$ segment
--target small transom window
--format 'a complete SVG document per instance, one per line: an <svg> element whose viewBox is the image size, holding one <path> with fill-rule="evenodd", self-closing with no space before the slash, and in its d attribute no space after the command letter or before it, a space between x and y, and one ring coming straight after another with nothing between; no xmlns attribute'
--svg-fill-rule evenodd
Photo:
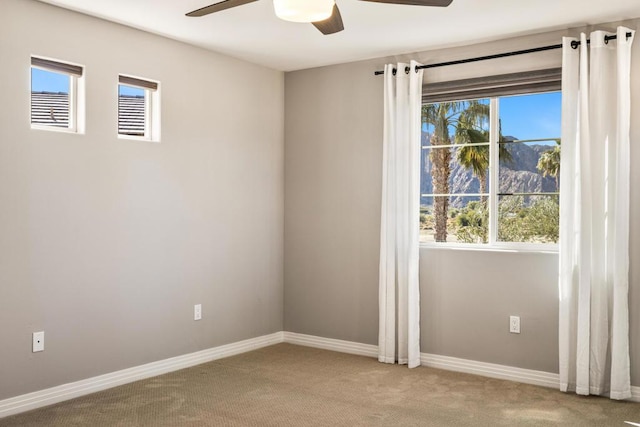
<svg viewBox="0 0 640 427"><path fill-rule="evenodd" d="M67 63L36 57L31 57L31 128L78 132L81 127L79 123L78 93L82 89L79 84L83 75L83 67Z"/></svg>
<svg viewBox="0 0 640 427"><path fill-rule="evenodd" d="M128 76L120 75L118 89L118 135L127 138L142 139L155 141L159 141L159 104L158 83L151 81Z"/></svg>

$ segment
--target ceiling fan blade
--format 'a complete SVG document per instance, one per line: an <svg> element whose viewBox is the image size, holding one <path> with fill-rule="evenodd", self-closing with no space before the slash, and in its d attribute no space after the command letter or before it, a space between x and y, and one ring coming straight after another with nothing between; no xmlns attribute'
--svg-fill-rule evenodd
<svg viewBox="0 0 640 427"><path fill-rule="evenodd" d="M344 26L340 12L336 4L334 4L332 15L325 20L311 23L321 32L325 35L333 34L344 30Z"/></svg>
<svg viewBox="0 0 640 427"><path fill-rule="evenodd" d="M361 0L365 1L382 3L404 5L427 6L446 7L450 5L453 0Z"/></svg>
<svg viewBox="0 0 640 427"><path fill-rule="evenodd" d="M258 0L226 0L195 10L186 14L186 16L193 17L199 17L231 8L239 6L256 1Z"/></svg>

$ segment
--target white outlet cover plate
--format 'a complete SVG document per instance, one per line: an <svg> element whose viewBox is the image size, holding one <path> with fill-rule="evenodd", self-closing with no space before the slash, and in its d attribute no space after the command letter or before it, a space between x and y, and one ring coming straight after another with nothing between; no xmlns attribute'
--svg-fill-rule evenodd
<svg viewBox="0 0 640 427"><path fill-rule="evenodd" d="M39 352L44 351L44 331L39 331L41 332L34 332L33 335L32 352Z"/></svg>
<svg viewBox="0 0 640 427"><path fill-rule="evenodd" d="M520 332L520 317L518 316L510 316L510 332L519 334Z"/></svg>
<svg viewBox="0 0 640 427"><path fill-rule="evenodd" d="M194 320L201 320L202 318L202 308L201 304L196 304L194 307Z"/></svg>

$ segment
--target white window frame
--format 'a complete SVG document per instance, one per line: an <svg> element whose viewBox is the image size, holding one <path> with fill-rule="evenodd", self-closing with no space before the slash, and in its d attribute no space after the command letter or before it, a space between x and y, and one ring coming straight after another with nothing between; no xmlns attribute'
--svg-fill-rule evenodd
<svg viewBox="0 0 640 427"><path fill-rule="evenodd" d="M116 131L118 139L156 142L160 142L160 83L157 81L130 75L120 74L117 85L118 101L118 120L116 124ZM144 106L145 110L144 119L144 136L121 134L119 128L119 89L121 85L141 89L144 91ZM129 79L132 81L123 82L121 78ZM136 79L140 84L135 83Z"/></svg>
<svg viewBox="0 0 640 427"><path fill-rule="evenodd" d="M493 251L524 252L542 252L557 253L560 246L556 243L506 242L502 242L497 240L498 222L499 196L498 188L499 182L499 100L500 96L484 97L490 101L489 154L490 159L489 170L489 179L488 200L489 210L488 243L440 242L420 242L420 248L457 249L467 249ZM481 196L486 194L474 193L450 193L446 196ZM458 144L437 146L436 150L448 147L459 147ZM538 92L525 93L521 95L534 95L550 92L542 91ZM421 194L419 198L435 196L433 194ZM555 194L546 192L540 195L548 195ZM551 137L543 140L552 140L555 138ZM518 144L523 141L513 141ZM482 143L476 145L486 145ZM424 150L423 145L420 150Z"/></svg>
<svg viewBox="0 0 640 427"><path fill-rule="evenodd" d="M66 64L75 67L79 67L83 70L81 75L77 75L73 73L67 73L62 70L48 67L43 65L35 65L31 63L29 68L30 76L29 107L29 116L30 128L34 130L41 130L66 133L79 134L84 134L84 66L66 61L59 60L37 55L32 55L31 58L36 59L55 62L61 64ZM68 127L64 128L63 127L43 125L32 122L33 112L32 110L33 106L31 95L33 86L32 75L33 68L55 73L66 75L69 79L69 85L68 102L69 106L68 117Z"/></svg>

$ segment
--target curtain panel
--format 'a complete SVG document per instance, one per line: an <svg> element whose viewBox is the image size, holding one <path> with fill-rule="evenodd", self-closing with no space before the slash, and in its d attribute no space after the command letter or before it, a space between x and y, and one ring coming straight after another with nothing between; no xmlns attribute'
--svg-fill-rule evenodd
<svg viewBox="0 0 640 427"><path fill-rule="evenodd" d="M422 80L423 72L414 68L420 64L413 61L409 64L390 64L385 67L384 90L384 121L380 250L379 293L379 362L407 364L411 368L420 365L419 249L420 157ZM410 72L404 72L408 65Z"/></svg>
<svg viewBox="0 0 640 427"><path fill-rule="evenodd" d="M562 115L562 150L560 180L559 368L561 390L583 394L609 395L613 399L631 398L630 379L628 293L629 251L630 143L629 139L630 117L630 60L633 37L626 37L632 30L619 26L616 40L605 41L606 32L598 31L589 34L590 45L584 32L579 39L563 38ZM580 41L579 49L571 47L574 41Z"/></svg>

